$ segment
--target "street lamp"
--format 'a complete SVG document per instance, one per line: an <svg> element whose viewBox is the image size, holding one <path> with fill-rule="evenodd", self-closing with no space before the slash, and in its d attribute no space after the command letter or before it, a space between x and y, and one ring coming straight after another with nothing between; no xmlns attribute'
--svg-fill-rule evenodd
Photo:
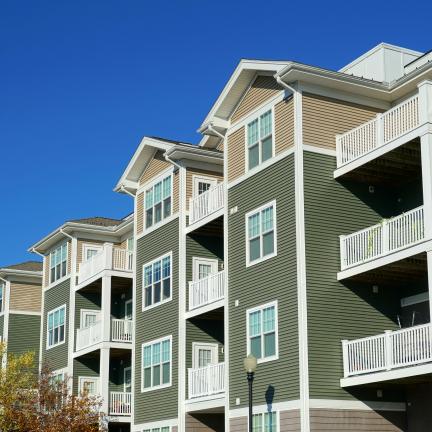
<svg viewBox="0 0 432 432"><path fill-rule="evenodd" d="M257 364L257 359L251 354L249 354L244 360L244 367L247 374L248 385L249 389L249 432L252 432L252 393L253 395L252 389L252 385L254 378L254 374L256 370Z"/></svg>

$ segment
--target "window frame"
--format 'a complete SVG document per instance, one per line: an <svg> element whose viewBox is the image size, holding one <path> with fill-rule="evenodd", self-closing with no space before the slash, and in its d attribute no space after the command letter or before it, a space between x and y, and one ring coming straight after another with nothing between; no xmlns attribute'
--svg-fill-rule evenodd
<svg viewBox="0 0 432 432"><path fill-rule="evenodd" d="M195 256L193 257L192 258L192 281L198 281L199 271L199 265L202 264L206 264L211 266L212 270L211 275L218 273L218 271L219 263L217 258L213 258L199 257Z"/></svg>
<svg viewBox="0 0 432 432"><path fill-rule="evenodd" d="M103 249L103 245L96 245L88 243L84 243L82 246L82 261L83 263L88 261L92 258L87 259L87 254L88 250L93 250L97 251L96 254L102 251Z"/></svg>
<svg viewBox="0 0 432 432"><path fill-rule="evenodd" d="M194 174L193 176L192 174L192 198L195 198L199 196L198 191L199 193L199 183L209 183L210 185L210 189L217 186L218 184L218 178L214 177L199 175Z"/></svg>
<svg viewBox="0 0 432 432"><path fill-rule="evenodd" d="M274 432L279 432L280 430L280 411L278 410L274 410L270 411L269 412L268 407L266 404L265 409L266 410L259 409L258 412L254 412L252 416L252 418L259 415L262 417L261 424L262 428L262 432L266 431L265 430L263 420L264 422L264 415L266 414L273 413L275 414L276 422L276 431L271 431ZM248 416L248 418L248 431L249 429L249 422L250 420Z"/></svg>
<svg viewBox="0 0 432 432"><path fill-rule="evenodd" d="M69 247L70 241L66 240L51 249L47 257L49 264L49 284L50 286L54 284L56 284L65 279L69 276L69 263L70 245ZM64 261L65 263L65 275L61 276L58 278L54 280L52 280L52 269L56 267L56 266L52 267L52 257L53 253L59 249L60 249L64 246L66 246L66 256L65 260L60 262L60 267Z"/></svg>
<svg viewBox="0 0 432 432"><path fill-rule="evenodd" d="M142 269L142 284L141 282L142 290L142 311L146 311L155 307L160 306L172 300L173 294L173 274L174 276L173 267L173 252L171 251L164 254L148 262L143 264ZM162 264L164 258L170 257L170 296L166 299L162 300L157 303L153 303L149 306L145 306L145 287L146 289L145 280L145 268L151 266L160 260ZM154 286L153 269L152 270L152 287ZM162 274L163 269L161 264L161 281L163 281ZM161 283L161 294L163 288ZM153 294L153 287L152 292Z"/></svg>
<svg viewBox="0 0 432 432"><path fill-rule="evenodd" d="M89 392L89 396L99 396L100 394L100 388L99 390L100 384L100 377L98 376L78 376L78 394L81 395L82 391L82 382L85 381L91 381L95 382L96 386L96 393L94 394L90 394Z"/></svg>
<svg viewBox="0 0 432 432"><path fill-rule="evenodd" d="M245 214L245 230L246 252L246 267L249 267L277 256L277 211L276 200L273 200L261 206L250 211ZM264 256L262 256L262 241L263 237L261 223L261 218L260 221L260 245L261 257L251 261L250 258L250 251L249 228L249 217L258 213L262 214L262 211L273 206L273 222L274 244L274 249L272 253Z"/></svg>
<svg viewBox="0 0 432 432"><path fill-rule="evenodd" d="M199 368L198 364L200 359L196 356L199 355L199 349L202 348L210 350L212 353L212 358L214 355L215 361L216 359L215 363L210 363L213 364L218 364L219 362L219 344L217 343L203 342L192 342L192 368L195 369Z"/></svg>
<svg viewBox="0 0 432 432"><path fill-rule="evenodd" d="M258 112L253 116L247 119L244 126L245 158L245 173L252 172L259 169L263 164L275 157L276 153L275 136L275 107L274 105ZM271 126L272 148L272 156L265 161L262 161L262 142L263 140L260 136L261 117L268 112L271 112L272 128ZM258 119L258 130L259 136L258 140L259 156L259 163L255 166L253 168L249 168L249 152L248 133L248 129L250 124L256 121ZM267 137L271 135L267 135L264 139Z"/></svg>
<svg viewBox="0 0 432 432"><path fill-rule="evenodd" d="M156 339L141 344L141 363L140 367L141 379L141 393L144 393L161 389L171 387L172 385L172 376L173 350L172 335L169 335ZM169 382L164 384L160 384L156 386L144 387L144 347L152 346L159 343L162 348L162 342L169 340L170 348L170 358L169 362L170 366L169 369L170 377ZM151 381L153 381L153 362L150 367L151 369ZM162 349L160 352L161 360L162 360ZM162 365L162 361L159 362L160 365ZM162 368L161 371L162 374Z"/></svg>
<svg viewBox="0 0 432 432"><path fill-rule="evenodd" d="M169 170L162 173L144 185L142 189L143 193L142 201L143 207L143 232L147 233L159 227L168 221L173 216L174 212L173 206L174 204L174 172L171 167ZM147 190L152 189L153 191L155 184L162 183L161 190L161 201L162 205L161 214L161 220L155 223L153 222L151 226L147 226L147 209L146 204ZM169 177L170 179L170 196L171 200L170 213L167 217L163 217L163 209L164 211L163 202L164 201L163 194L163 184L164 180ZM155 213L154 209L155 207L154 198L153 196L152 203L153 214L152 218L154 222Z"/></svg>
<svg viewBox="0 0 432 432"><path fill-rule="evenodd" d="M257 359L257 363L264 363L280 359L279 358L279 338L278 315L278 300L274 300L265 304L253 307L246 310L246 355L249 355L251 353L250 338L251 340L250 331L250 315L251 313L259 311L263 312L263 310L274 306L275 314L275 354L271 356L267 357L262 357L259 359ZM262 354L264 353L263 346L264 340L263 335L262 324L261 326L261 350Z"/></svg>
<svg viewBox="0 0 432 432"><path fill-rule="evenodd" d="M48 350L59 346L65 343L66 342L67 334L67 306L68 305L64 304L60 306L47 312L46 319L47 319L46 324L46 350ZM63 341L57 343L52 345L49 345L49 315L61 310L64 308L64 337ZM56 327L53 327L53 331L54 329Z"/></svg>
<svg viewBox="0 0 432 432"><path fill-rule="evenodd" d="M101 310L91 309L81 309L80 312L80 329L84 328L83 325L85 322L86 315L90 315L92 314L96 315L99 319L96 319L95 323L99 321L100 320L102 311Z"/></svg>

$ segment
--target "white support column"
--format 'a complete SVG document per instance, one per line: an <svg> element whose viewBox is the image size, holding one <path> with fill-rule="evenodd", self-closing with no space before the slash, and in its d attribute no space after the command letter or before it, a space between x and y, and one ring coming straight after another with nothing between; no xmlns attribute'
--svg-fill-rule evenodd
<svg viewBox="0 0 432 432"><path fill-rule="evenodd" d="M110 349L105 347L100 349L100 358L99 391L101 396L103 400L102 401L101 411L107 415L109 415L109 369Z"/></svg>
<svg viewBox="0 0 432 432"><path fill-rule="evenodd" d="M111 243L104 243L105 261L104 269L111 270L113 267L113 244Z"/></svg>
<svg viewBox="0 0 432 432"><path fill-rule="evenodd" d="M432 80L426 80L421 82L418 86L419 96L419 119L420 125L427 123L432 123Z"/></svg>
<svg viewBox="0 0 432 432"><path fill-rule="evenodd" d="M423 195L424 213L425 235L426 239L432 239L432 133L425 133L421 138L421 159L422 179Z"/></svg>
<svg viewBox="0 0 432 432"><path fill-rule="evenodd" d="M429 304L429 309L430 321L432 324L432 251L428 251L427 254L427 268L428 284Z"/></svg>
<svg viewBox="0 0 432 432"><path fill-rule="evenodd" d="M111 276L102 276L102 289L101 302L102 336L102 341L107 342L111 341L111 333L110 335L111 329Z"/></svg>

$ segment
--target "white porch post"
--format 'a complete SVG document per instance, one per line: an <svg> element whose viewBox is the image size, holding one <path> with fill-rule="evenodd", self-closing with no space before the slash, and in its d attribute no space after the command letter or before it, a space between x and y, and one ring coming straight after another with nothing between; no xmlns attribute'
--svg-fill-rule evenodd
<svg viewBox="0 0 432 432"><path fill-rule="evenodd" d="M111 341L111 336L110 332L111 322L111 276L102 276L102 286L101 305L102 327L102 341L107 342Z"/></svg>
<svg viewBox="0 0 432 432"><path fill-rule="evenodd" d="M429 311L430 321L428 322L432 323L432 251L428 251L427 254L427 267L428 285L429 305Z"/></svg>
<svg viewBox="0 0 432 432"><path fill-rule="evenodd" d="M423 194L424 214L425 236L426 239L432 239L432 133L427 132L421 138L421 158L422 180Z"/></svg>
<svg viewBox="0 0 432 432"><path fill-rule="evenodd" d="M102 398L102 403L101 410L104 414L109 415L109 367L110 349L105 347L100 349L100 371L99 388L100 394Z"/></svg>

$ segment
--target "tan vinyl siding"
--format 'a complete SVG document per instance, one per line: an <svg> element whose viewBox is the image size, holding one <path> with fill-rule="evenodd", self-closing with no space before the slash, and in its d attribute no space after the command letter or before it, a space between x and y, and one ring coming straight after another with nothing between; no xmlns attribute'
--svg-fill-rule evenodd
<svg viewBox="0 0 432 432"><path fill-rule="evenodd" d="M41 312L42 289L41 285L35 284L27 284L15 282L11 283L10 298L10 309L13 310L25 311L34 312Z"/></svg>
<svg viewBox="0 0 432 432"><path fill-rule="evenodd" d="M274 118L275 126L275 153L278 154L294 146L294 110L293 97L282 101L275 105L274 113L275 119Z"/></svg>
<svg viewBox="0 0 432 432"><path fill-rule="evenodd" d="M149 163L141 177L139 182L140 186L150 181L155 177L160 174L171 166L171 164L165 160L164 156L162 151L157 151L152 159Z"/></svg>
<svg viewBox="0 0 432 432"><path fill-rule="evenodd" d="M48 255L44 257L43 268L43 283L44 287L47 287L49 285L50 271L49 265L50 261L49 255Z"/></svg>
<svg viewBox="0 0 432 432"><path fill-rule="evenodd" d="M335 150L336 135L346 132L372 119L380 111L379 109L330 98L306 93L303 96L303 104L302 108L303 116L303 140L304 144L332 150Z"/></svg>
<svg viewBox="0 0 432 432"><path fill-rule="evenodd" d="M401 432L406 431L405 422L406 424L405 412L378 411L368 410L317 409L310 409L310 428L311 432L345 431L356 432Z"/></svg>
<svg viewBox="0 0 432 432"><path fill-rule="evenodd" d="M244 174L245 170L245 128L244 126L239 129L228 136L227 147L228 181L230 182L234 180Z"/></svg>
<svg viewBox="0 0 432 432"><path fill-rule="evenodd" d="M179 189L179 172L178 170L174 172L173 181L172 201L173 209L173 214L179 211L179 198L180 194Z"/></svg>
<svg viewBox="0 0 432 432"><path fill-rule="evenodd" d="M241 119L272 97L281 91L281 87L277 83L275 79L271 76L258 76L247 91L232 115L231 122L233 123Z"/></svg>
<svg viewBox="0 0 432 432"><path fill-rule="evenodd" d="M217 145L216 149L223 152L224 150L224 140L221 140L219 144Z"/></svg>
<svg viewBox="0 0 432 432"><path fill-rule="evenodd" d="M72 265L72 250L71 243L69 240L67 243L67 274L69 274L71 273Z"/></svg>
<svg viewBox="0 0 432 432"><path fill-rule="evenodd" d="M186 174L186 205L189 210L189 200L193 195L193 179L194 175L205 177L214 178L219 182L223 181L223 175L221 174L206 170L202 170L194 168L188 168Z"/></svg>
<svg viewBox="0 0 432 432"><path fill-rule="evenodd" d="M291 410L289 411L284 411L280 412L280 431L289 432L301 432L300 419L300 410Z"/></svg>
<svg viewBox="0 0 432 432"><path fill-rule="evenodd" d="M136 231L138 235L142 233L143 232L144 218L143 220L144 214L144 193L142 192L137 195L136 200L137 200L136 207L137 210L135 218L136 228L137 226Z"/></svg>

